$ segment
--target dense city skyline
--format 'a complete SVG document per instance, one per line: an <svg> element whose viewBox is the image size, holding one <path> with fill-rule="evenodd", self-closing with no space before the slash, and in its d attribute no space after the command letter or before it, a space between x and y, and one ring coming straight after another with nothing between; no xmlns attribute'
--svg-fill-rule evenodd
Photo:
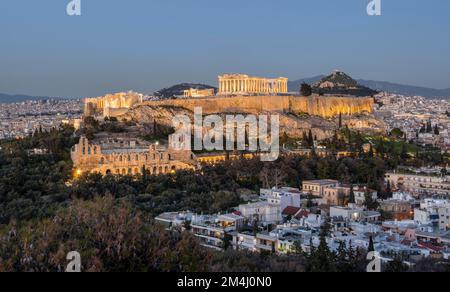
<svg viewBox="0 0 450 292"><path fill-rule="evenodd" d="M243 3L231 0L225 5L209 1L135 1L132 5L119 1L82 1L82 17L68 17L64 9L69 1L46 0L34 3L21 0L3 3L0 30L2 36L0 86L0 93L71 97L95 96L131 89L146 93L181 82L200 82L217 86L216 76L223 73L245 73L271 77L285 76L292 80L327 73L334 69L340 69L357 78L385 81L435 88L448 88L450 72L449 39L443 36L448 35L450 2L435 0L432 4L417 0L383 1L383 16L369 18L365 9L368 1L354 0L337 3L333 1L296 1L286 0L273 2L249 1Z"/></svg>

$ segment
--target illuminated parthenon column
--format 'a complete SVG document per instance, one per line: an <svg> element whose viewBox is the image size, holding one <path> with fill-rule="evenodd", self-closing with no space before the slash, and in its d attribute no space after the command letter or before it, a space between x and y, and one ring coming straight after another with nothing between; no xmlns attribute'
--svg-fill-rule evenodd
<svg viewBox="0 0 450 292"><path fill-rule="evenodd" d="M288 79L286 78L269 79L256 77L240 74L228 74L219 76L219 95L247 94L282 94L288 92Z"/></svg>

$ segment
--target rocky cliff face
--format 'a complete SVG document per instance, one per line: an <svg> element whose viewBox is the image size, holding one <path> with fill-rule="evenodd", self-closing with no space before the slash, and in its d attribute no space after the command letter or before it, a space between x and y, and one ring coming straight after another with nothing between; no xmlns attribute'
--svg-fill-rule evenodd
<svg viewBox="0 0 450 292"><path fill-rule="evenodd" d="M328 138L332 136L336 127L335 123L318 117L304 116L299 116L289 113L276 113L279 115L280 127L280 134L286 133L289 136L295 138L300 138L311 129L314 135L320 140ZM169 127L173 127L172 119L177 115L187 115L193 122L194 116L192 111L184 109L180 107L158 106L142 105L134 108L124 115L119 118L121 120L133 121L139 124L144 124L156 122L157 124ZM227 113L219 114L225 122ZM266 114L270 116L274 112L260 112L260 114ZM241 114L245 115L250 113L241 112Z"/></svg>
<svg viewBox="0 0 450 292"><path fill-rule="evenodd" d="M323 97L265 96L250 96L248 97L220 98L196 99L170 100L144 103L133 108L119 119L131 120L142 124L156 122L161 125L172 126L172 118L177 115L187 115L193 121L193 112L196 107L201 107L204 115L218 114L225 119L225 114L278 114L280 118L280 134L284 133L294 138L300 138L311 129L314 135L320 140L332 137L336 128L336 122L329 118L342 114L348 116L348 127L361 130L371 128L377 129L384 127L371 116L374 101L370 98ZM351 118L352 115L360 115L356 118Z"/></svg>
<svg viewBox="0 0 450 292"><path fill-rule="evenodd" d="M181 107L193 111L197 107L201 107L204 114L225 113L243 113L258 114L262 112L271 112L286 113L291 112L299 114L303 113L324 118L330 118L340 114L351 115L362 113L372 113L374 104L373 98L365 98L345 97L335 96L331 97L315 96L310 97L288 96L239 96L235 97L224 97L169 100L148 102L143 105L152 106Z"/></svg>

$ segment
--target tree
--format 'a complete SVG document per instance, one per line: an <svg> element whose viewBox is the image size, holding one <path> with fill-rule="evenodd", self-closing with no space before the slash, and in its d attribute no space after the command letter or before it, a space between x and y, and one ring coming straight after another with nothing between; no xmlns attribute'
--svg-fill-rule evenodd
<svg viewBox="0 0 450 292"><path fill-rule="evenodd" d="M370 236L369 239L369 243L368 252L374 252L375 250L373 238L373 236Z"/></svg>
<svg viewBox="0 0 450 292"><path fill-rule="evenodd" d="M430 119L427 123L426 132L427 133L432 133L433 129L432 124Z"/></svg>
<svg viewBox="0 0 450 292"><path fill-rule="evenodd" d="M224 246L224 250L228 250L228 249L233 246L232 245L233 236L231 235L227 232L225 232L224 237L224 243L223 241Z"/></svg>
<svg viewBox="0 0 450 292"><path fill-rule="evenodd" d="M436 135L440 135L439 125L438 127L437 123L434 128L434 134Z"/></svg>
<svg viewBox="0 0 450 292"><path fill-rule="evenodd" d="M293 244L292 253L296 255L302 255L303 257L304 253L304 252L300 241L296 240Z"/></svg>
<svg viewBox="0 0 450 292"><path fill-rule="evenodd" d="M302 96L311 96L312 94L312 88L309 84L305 83L302 83L301 87L300 92Z"/></svg>
<svg viewBox="0 0 450 292"><path fill-rule="evenodd" d="M314 145L314 137L312 133L312 131L310 128L308 135L308 142L310 147L313 147Z"/></svg>
<svg viewBox="0 0 450 292"><path fill-rule="evenodd" d="M343 125L342 120L342 113L339 113L338 128L341 129Z"/></svg>
<svg viewBox="0 0 450 292"><path fill-rule="evenodd" d="M406 143L402 143L402 147L401 151L400 158L404 161L409 159L409 155L407 149Z"/></svg>
<svg viewBox="0 0 450 292"><path fill-rule="evenodd" d="M0 271L33 272L61 272L67 264L66 256L68 252L75 250L80 251L82 258L83 271L89 272L166 271L192 272L197 271L206 271L210 257L209 253L202 248L193 235L183 232L166 232L163 227L149 221L139 213L134 212L130 204L125 202L118 202L111 196L88 201L76 200L66 208L59 210L57 215L50 220L30 221L19 227L12 224L7 227L8 231L13 231L13 237L0 233L0 253L2 257L0 264Z"/></svg>
<svg viewBox="0 0 450 292"><path fill-rule="evenodd" d="M390 181L387 182L386 191L386 199L391 198L393 197L393 193Z"/></svg>
<svg viewBox="0 0 450 292"><path fill-rule="evenodd" d="M349 203L351 204L355 204L356 202L355 196L354 189L353 185L351 183L350 188Z"/></svg>
<svg viewBox="0 0 450 292"><path fill-rule="evenodd" d="M370 144L369 153L368 151L368 156L369 158L373 158L374 156L374 151L373 146L374 145Z"/></svg>
<svg viewBox="0 0 450 292"><path fill-rule="evenodd" d="M368 188L365 192L365 204L364 202L365 207L369 210L377 210L379 206L379 205L377 201L373 199L372 194Z"/></svg>
<svg viewBox="0 0 450 292"><path fill-rule="evenodd" d="M314 205L313 198L314 198L312 194L310 193L309 192L307 199L307 203L306 205L308 209L312 208Z"/></svg>
<svg viewBox="0 0 450 292"><path fill-rule="evenodd" d="M408 266L404 264L404 261L401 255L396 255L393 260L388 263L385 268L385 272L388 273L402 273L410 271Z"/></svg>
<svg viewBox="0 0 450 292"><path fill-rule="evenodd" d="M426 130L426 125L422 125L419 131L419 133L424 134L422 133L426 133L427 129Z"/></svg>
<svg viewBox="0 0 450 292"><path fill-rule="evenodd" d="M186 231L190 231L192 229L191 225L191 221L187 220L185 221L184 222L183 227Z"/></svg>
<svg viewBox="0 0 450 292"><path fill-rule="evenodd" d="M395 128L391 131L390 135L395 138L399 139L404 137L405 133L400 129L399 128Z"/></svg>
<svg viewBox="0 0 450 292"><path fill-rule="evenodd" d="M309 259L309 266L308 268L309 272L331 272L335 271L335 267L334 263L335 259L335 254L330 251L328 244L326 240L330 230L330 226L328 221L322 225L320 233L320 243L318 249L312 249Z"/></svg>

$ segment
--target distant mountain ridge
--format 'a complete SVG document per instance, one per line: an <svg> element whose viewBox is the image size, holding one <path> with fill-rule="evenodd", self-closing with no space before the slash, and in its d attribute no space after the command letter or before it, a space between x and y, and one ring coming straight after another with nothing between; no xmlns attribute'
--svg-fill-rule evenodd
<svg viewBox="0 0 450 292"><path fill-rule="evenodd" d="M11 103L22 102L31 100L35 101L39 100L58 99L58 97L54 97L36 96L32 96L19 94L15 95L4 94L0 93L0 103Z"/></svg>
<svg viewBox="0 0 450 292"><path fill-rule="evenodd" d="M433 98L441 98L450 99L450 88L446 89L436 89L424 87L417 86L405 85L394 83L382 81L378 81L359 79L355 79L359 84L365 86L374 90L383 91L396 94L411 96L421 96L432 99ZM288 82L289 91L294 92L299 90L302 83L307 83L312 85L318 82L323 79L326 75L320 75L312 77L306 78Z"/></svg>

